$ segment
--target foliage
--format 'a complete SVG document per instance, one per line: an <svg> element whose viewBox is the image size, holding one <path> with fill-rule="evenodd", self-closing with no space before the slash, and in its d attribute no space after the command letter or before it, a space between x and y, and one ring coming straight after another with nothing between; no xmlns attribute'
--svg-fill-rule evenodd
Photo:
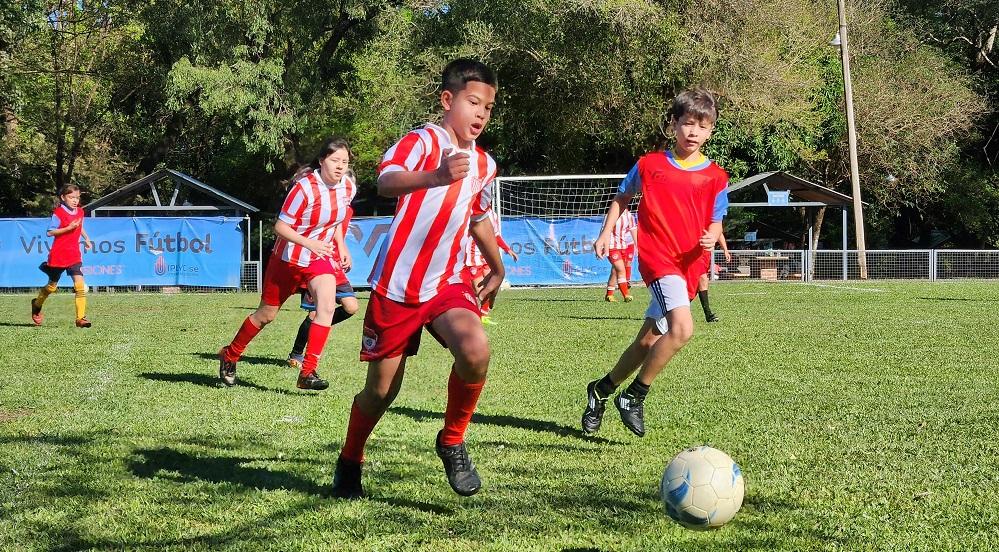
<svg viewBox="0 0 999 552"><path fill-rule="evenodd" d="M295 373L283 363L304 313L291 304L254 340L239 367L241 386L219 387L215 354L260 298L249 294L91 294L91 331L72 328L73 294L56 294L47 301L45 326L28 328L28 295L0 296L0 380L0 550L421 550L425 551L676 550L995 550L997 539L995 409L999 371L993 353L999 346L999 327L990 323L999 293L991 283L879 283L872 285L717 284L711 287L712 305L723 321L697 325L696 336L656 381L644 406L650 433L640 440L624 429L611 406L596 439L581 438L578 427L586 383L610 368L638 330L649 295L641 288L634 303L605 304L597 290L516 290L500 294L489 335L493 353L489 378L469 433L469 450L485 485L476 497L459 498L450 490L432 446L441 422L451 356L426 334L419 355L410 360L398 399L375 430L367 451L364 482L371 498L346 504L327 495L354 393L363 386L365 367L357 359L362 318L359 314L333 330L319 370L333 385L320 395L294 390ZM684 529L666 517L656 491L666 462L685 446L706 443L728 452L743 468L747 494L742 511L721 531L697 532Z"/></svg>
<svg viewBox="0 0 999 552"><path fill-rule="evenodd" d="M846 192L848 171L841 67L838 51L828 44L837 27L835 3L814 4L805 0L705 0L696 4L671 0L509 0L434 2L419 0L316 0L192 3L175 0L121 0L101 3L25 2L0 10L0 95L7 124L0 156L0 198L8 215L42 211L58 181L75 179L96 194L163 166L182 170L272 212L280 202L285 180L329 134L343 135L353 143L362 190L361 214L391 207L370 186L379 157L404 131L438 116L438 82L441 66L458 55L481 58L497 69L500 77L499 104L482 142L499 160L504 174L624 171L641 152L669 143L664 115L675 92L689 86L706 85L722 98L722 119L707 149L736 179L765 170L787 170ZM958 165L987 165L996 89L994 68L976 58L986 43L995 8L989 2L856 0L849 2L850 41L864 199L872 203L876 231L890 232L892 218L905 209L926 210L952 187L950 173L976 174L984 187L989 172ZM54 33L49 14L70 14L74 33Z"/></svg>

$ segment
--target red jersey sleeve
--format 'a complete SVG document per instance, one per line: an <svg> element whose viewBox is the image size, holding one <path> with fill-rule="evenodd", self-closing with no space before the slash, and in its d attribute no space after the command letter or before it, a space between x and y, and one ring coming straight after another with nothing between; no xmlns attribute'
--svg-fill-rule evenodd
<svg viewBox="0 0 999 552"><path fill-rule="evenodd" d="M287 224L294 226L300 221L308 203L304 188L302 181L298 181L291 188L285 200L278 218Z"/></svg>
<svg viewBox="0 0 999 552"><path fill-rule="evenodd" d="M427 149L418 131L414 131L407 134L387 151L377 169L379 175L390 172L401 171L415 171L421 169L427 156Z"/></svg>

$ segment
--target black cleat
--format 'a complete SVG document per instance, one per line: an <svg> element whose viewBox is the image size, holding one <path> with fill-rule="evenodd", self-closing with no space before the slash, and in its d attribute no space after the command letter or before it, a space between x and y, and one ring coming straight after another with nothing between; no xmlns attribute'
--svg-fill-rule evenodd
<svg viewBox="0 0 999 552"><path fill-rule="evenodd" d="M644 398L639 399L625 392L623 392L615 399L614 403L618 410L623 423L631 431L636 435L640 437L644 436L645 432L644 419L644 407L643 409Z"/></svg>
<svg viewBox="0 0 999 552"><path fill-rule="evenodd" d="M600 428L604 412L607 399L606 397L602 398L597 394L596 389L599 380L594 380L587 385L587 404L582 417L582 430L584 434L589 435L596 433Z"/></svg>
<svg viewBox="0 0 999 552"><path fill-rule="evenodd" d="M226 359L226 351L228 347L224 347L218 352L219 364L219 377L223 384L229 387L235 385L236 380L235 379L237 361L230 361Z"/></svg>
<svg viewBox="0 0 999 552"><path fill-rule="evenodd" d="M299 375L297 382L297 388L301 389L321 391L326 389L330 386L327 381L319 378L317 373L313 372L307 376Z"/></svg>
<svg viewBox="0 0 999 552"><path fill-rule="evenodd" d="M713 313L705 316L706 322L711 323L720 321L719 317Z"/></svg>
<svg viewBox="0 0 999 552"><path fill-rule="evenodd" d="M435 446L437 454L442 460L449 484L456 493L462 496L472 496L481 489L481 482L474 465L469 456L464 442L458 445L450 446L444 446L440 444L441 431L437 437Z"/></svg>
<svg viewBox="0 0 999 552"><path fill-rule="evenodd" d="M351 500L364 498L365 494L361 483L362 463L358 463L339 457L335 469L331 493L333 497Z"/></svg>

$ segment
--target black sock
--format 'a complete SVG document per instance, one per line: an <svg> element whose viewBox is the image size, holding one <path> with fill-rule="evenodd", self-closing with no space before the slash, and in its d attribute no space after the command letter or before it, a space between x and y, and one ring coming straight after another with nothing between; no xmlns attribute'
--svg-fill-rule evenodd
<svg viewBox="0 0 999 552"><path fill-rule="evenodd" d="M712 313L711 312L709 304L708 291L706 290L702 290L698 292L699 299L703 310L706 317L710 317Z"/></svg>
<svg viewBox="0 0 999 552"><path fill-rule="evenodd" d="M628 387L625 392L627 394L637 399L643 399L648 393L651 387L642 383L636 378Z"/></svg>
<svg viewBox="0 0 999 552"><path fill-rule="evenodd" d="M595 389L598 395L603 398L609 397L616 389L618 386L611 381L609 373L597 382Z"/></svg>
<svg viewBox="0 0 999 552"><path fill-rule="evenodd" d="M335 325L349 318L354 315L351 313L347 313L345 309L341 306L335 309L333 316L331 325Z"/></svg>
<svg viewBox="0 0 999 552"><path fill-rule="evenodd" d="M299 327L299 328L293 348L291 352L292 355L303 355L308 340L309 332L311 325L311 320L307 315Z"/></svg>

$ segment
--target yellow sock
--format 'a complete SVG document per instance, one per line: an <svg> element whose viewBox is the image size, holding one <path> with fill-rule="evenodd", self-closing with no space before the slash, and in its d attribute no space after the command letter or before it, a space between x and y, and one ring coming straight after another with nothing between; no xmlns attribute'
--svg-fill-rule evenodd
<svg viewBox="0 0 999 552"><path fill-rule="evenodd" d="M57 291L58 286L57 282L49 282L45 287L41 288L37 296L34 301L36 307L40 310L47 297Z"/></svg>
<svg viewBox="0 0 999 552"><path fill-rule="evenodd" d="M80 319L85 318L87 298L87 289L85 283L78 281L74 281L75 299L76 315L76 319Z"/></svg>

